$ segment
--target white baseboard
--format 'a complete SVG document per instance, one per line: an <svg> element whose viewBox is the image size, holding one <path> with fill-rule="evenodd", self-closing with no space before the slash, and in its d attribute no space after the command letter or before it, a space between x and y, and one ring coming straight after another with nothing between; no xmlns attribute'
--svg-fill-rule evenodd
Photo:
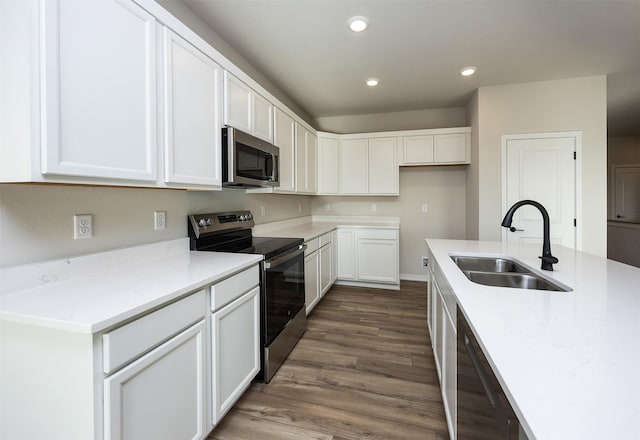
<svg viewBox="0 0 640 440"><path fill-rule="evenodd" d="M425 282L428 280L426 274L406 274L400 273L400 278L401 280L414 281L421 281Z"/></svg>

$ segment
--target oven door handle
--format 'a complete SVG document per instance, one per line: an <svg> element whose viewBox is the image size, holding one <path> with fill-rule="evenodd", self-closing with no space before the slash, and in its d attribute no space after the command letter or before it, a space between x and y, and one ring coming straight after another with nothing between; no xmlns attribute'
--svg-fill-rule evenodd
<svg viewBox="0 0 640 440"><path fill-rule="evenodd" d="M292 259L301 254L307 249L307 244L302 244L296 249L283 255L279 255L275 257L264 262L264 269L270 269L276 267L289 260Z"/></svg>

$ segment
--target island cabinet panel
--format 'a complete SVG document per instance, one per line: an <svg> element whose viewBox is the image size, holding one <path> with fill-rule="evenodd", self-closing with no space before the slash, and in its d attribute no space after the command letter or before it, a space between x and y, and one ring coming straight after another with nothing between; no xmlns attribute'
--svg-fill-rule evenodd
<svg viewBox="0 0 640 440"><path fill-rule="evenodd" d="M184 440L201 439L206 435L208 428L206 421L206 367L205 342L206 326L203 320L105 380L104 393L105 440L132 440L141 439Z"/></svg>
<svg viewBox="0 0 640 440"><path fill-rule="evenodd" d="M42 2L41 97L43 109L42 170L43 175L61 175L148 181L154 182L157 178L157 88L156 19L131 1L105 0L90 2L52 1Z"/></svg>
<svg viewBox="0 0 640 440"><path fill-rule="evenodd" d="M163 31L163 54L164 74L163 78L164 122L165 183L199 186L203 185L210 189L221 189L221 147L222 109L222 68L202 52L164 26Z"/></svg>

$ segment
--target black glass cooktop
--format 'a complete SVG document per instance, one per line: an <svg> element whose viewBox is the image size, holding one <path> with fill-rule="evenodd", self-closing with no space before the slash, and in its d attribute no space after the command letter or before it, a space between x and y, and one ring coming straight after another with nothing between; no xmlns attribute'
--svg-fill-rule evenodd
<svg viewBox="0 0 640 440"><path fill-rule="evenodd" d="M200 247L196 250L203 251L210 251L240 253L259 254L263 255L266 260L278 254L302 244L303 238L284 238L262 237L248 237L237 240L209 245L204 247Z"/></svg>

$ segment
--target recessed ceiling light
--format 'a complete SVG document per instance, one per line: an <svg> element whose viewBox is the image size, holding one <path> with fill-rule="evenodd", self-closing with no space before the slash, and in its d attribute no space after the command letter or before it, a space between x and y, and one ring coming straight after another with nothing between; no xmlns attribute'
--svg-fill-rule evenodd
<svg viewBox="0 0 640 440"><path fill-rule="evenodd" d="M375 78L371 78L366 80L366 85L370 87L374 87L378 85L379 84L379 80Z"/></svg>
<svg viewBox="0 0 640 440"><path fill-rule="evenodd" d="M460 70L460 75L465 76L470 76L474 74L476 72L477 68L473 66L469 66Z"/></svg>
<svg viewBox="0 0 640 440"><path fill-rule="evenodd" d="M347 23L348 23L349 30L350 29L354 32L361 32L367 29L369 24L369 22L367 18L363 16L354 16L349 19Z"/></svg>

